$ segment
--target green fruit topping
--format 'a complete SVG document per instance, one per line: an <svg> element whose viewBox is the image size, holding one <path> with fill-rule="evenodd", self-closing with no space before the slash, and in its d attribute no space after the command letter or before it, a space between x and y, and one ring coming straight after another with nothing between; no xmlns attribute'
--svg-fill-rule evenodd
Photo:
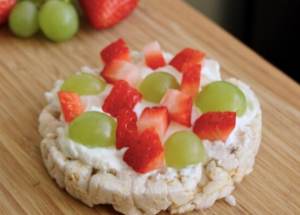
<svg viewBox="0 0 300 215"><path fill-rule="evenodd" d="M228 82L222 81L216 81L204 87L198 96L196 102L196 106L200 109L202 113L206 113L212 111L218 111L222 112L229 111L237 112L237 116L241 117L246 111L247 107L247 103L246 98L243 92L236 86Z"/></svg>
<svg viewBox="0 0 300 215"><path fill-rule="evenodd" d="M116 139L116 130L117 124L115 120L111 117L103 113L98 112L94 111L90 111L82 114L77 117L70 123L69 132L69 137L74 141L86 146L91 147L107 147L115 145Z"/></svg>
<svg viewBox="0 0 300 215"><path fill-rule="evenodd" d="M47 1L42 7L39 13L39 24L44 34L51 40L58 42L67 40L71 38L77 32L79 24L78 16L76 10L72 4L67 3L63 1L55 0Z"/></svg>
<svg viewBox="0 0 300 215"><path fill-rule="evenodd" d="M175 77L168 73L164 72L154 72L146 77L141 84L139 88L139 89L142 94L144 99L151 102L158 103L159 103L165 94L169 89L180 89L180 86L175 78Z"/></svg>
<svg viewBox="0 0 300 215"><path fill-rule="evenodd" d="M39 30L38 17L38 10L36 6L33 2L28 1L25 1L18 3L12 10L9 17L9 26L12 32L16 35L20 37L27 38L33 35Z"/></svg>
<svg viewBox="0 0 300 215"><path fill-rule="evenodd" d="M202 142L197 135L190 131L180 131L171 135L167 140L164 145L165 157L166 162L168 166L176 168L184 168L188 165L195 164L197 164L201 162L205 159L206 155L205 148Z"/></svg>
<svg viewBox="0 0 300 215"><path fill-rule="evenodd" d="M61 91L65 91L76 92L79 96L88 95L96 95L100 93L104 90L106 85L105 82L98 77L94 75L85 73L80 73L82 74L75 74L68 77L62 85L60 89Z"/></svg>

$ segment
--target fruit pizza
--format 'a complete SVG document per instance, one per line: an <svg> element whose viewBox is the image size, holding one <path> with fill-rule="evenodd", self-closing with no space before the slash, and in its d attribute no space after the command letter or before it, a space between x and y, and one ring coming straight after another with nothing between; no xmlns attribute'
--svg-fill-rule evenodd
<svg viewBox="0 0 300 215"><path fill-rule="evenodd" d="M47 104L39 118L39 130L42 136L41 149L43 160L50 175L61 188L65 188L69 194L90 206L101 204L110 204L118 211L124 214L156 214L167 209L172 214L204 209L212 206L219 199L223 199L233 207L236 203L232 193L236 185L252 170L261 140L261 111L259 102L250 87L241 81L233 78L221 79L219 63L206 57L205 53L194 48L185 48L174 56L161 50L160 44L156 41L147 45L139 52L130 50L123 40L119 39L106 47L99 53L104 67L97 69L85 67L65 80L57 80L53 89L45 94Z"/></svg>

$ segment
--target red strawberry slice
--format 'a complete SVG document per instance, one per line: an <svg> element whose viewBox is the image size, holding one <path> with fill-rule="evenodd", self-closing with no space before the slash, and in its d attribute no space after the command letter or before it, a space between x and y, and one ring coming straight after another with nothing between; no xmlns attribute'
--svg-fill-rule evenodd
<svg viewBox="0 0 300 215"><path fill-rule="evenodd" d="M135 171L143 174L160 168L163 166L164 154L164 150L159 138L158 134L156 133L154 128L145 129L138 139L138 142L130 147L125 153L123 159L128 165L132 167Z"/></svg>
<svg viewBox="0 0 300 215"><path fill-rule="evenodd" d="M124 147L130 147L130 146L135 144L137 140L138 133L137 132L137 116L135 112L131 110L127 109L120 109L118 115L119 115L117 119L116 139L116 147L118 150Z"/></svg>
<svg viewBox="0 0 300 215"><path fill-rule="evenodd" d="M185 63L186 59L187 59L192 55L193 51L194 50L190 48L186 48L183 50L174 57L169 63L169 65L173 66L175 68L180 72L182 71L183 64Z"/></svg>
<svg viewBox="0 0 300 215"><path fill-rule="evenodd" d="M107 81L105 82L113 84L119 80L124 80L134 87L137 87L141 79L141 75L140 72L136 66L126 61L120 60L114 60L105 65L103 71L99 74Z"/></svg>
<svg viewBox="0 0 300 215"><path fill-rule="evenodd" d="M191 122L192 102L192 97L189 95L185 93L173 89L169 89L168 91L162 99L160 105L163 106L167 107L168 111L169 111L170 119L181 124L186 126L189 127L191 126Z"/></svg>
<svg viewBox="0 0 300 215"><path fill-rule="evenodd" d="M119 60L130 61L131 57L130 56L130 51L125 42L121 39L120 39L115 42L112 43L101 51L100 54L102 60L105 65L113 60Z"/></svg>
<svg viewBox="0 0 300 215"><path fill-rule="evenodd" d="M199 64L201 64L205 57L205 53L190 48L186 48L179 53L170 61L169 65L173 66L175 68L180 72L182 72L183 65L186 63Z"/></svg>
<svg viewBox="0 0 300 215"><path fill-rule="evenodd" d="M160 44L156 41L153 42L145 46L143 52L145 57L146 65L152 69L154 70L160 67L162 67L166 66L166 62L165 62L160 46Z"/></svg>
<svg viewBox="0 0 300 215"><path fill-rule="evenodd" d="M3 23L4 25L7 21L10 13L12 9L18 2L17 0L0 0L0 27Z"/></svg>
<svg viewBox="0 0 300 215"><path fill-rule="evenodd" d="M235 127L236 121L236 112L208 112L204 114L203 114L196 120L193 128L193 132L201 139L206 139L212 141L220 140L225 143L228 137Z"/></svg>
<svg viewBox="0 0 300 215"><path fill-rule="evenodd" d="M85 111L83 110L80 98L77 93L73 92L58 91L58 97L62 110L63 115L66 122L70 122L76 118L79 115Z"/></svg>
<svg viewBox="0 0 300 215"><path fill-rule="evenodd" d="M196 99L197 96L199 91L200 83L201 69L201 65L197 64L184 64L182 71L183 74L182 79L180 90L180 91L188 94L192 96L193 99Z"/></svg>
<svg viewBox="0 0 300 215"><path fill-rule="evenodd" d="M162 140L165 134L168 127L170 121L169 119L169 115L168 111L166 107L148 107L143 110L143 111L139 119L137 124L138 126L138 133L141 134L144 130L148 128L153 127L157 133L158 133L161 140Z"/></svg>
<svg viewBox="0 0 300 215"><path fill-rule="evenodd" d="M119 109L127 109L132 110L137 103L142 99L142 95L135 89L130 86L127 82L123 80L120 80L115 83L113 88L110 93L106 98L102 107L103 111L110 114L111 116L116 117L118 116Z"/></svg>
<svg viewBox="0 0 300 215"><path fill-rule="evenodd" d="M79 0L80 3L84 12L85 12L86 16L93 28L98 29L102 29L110 27L118 23L127 17L135 8L136 7L139 0Z"/></svg>

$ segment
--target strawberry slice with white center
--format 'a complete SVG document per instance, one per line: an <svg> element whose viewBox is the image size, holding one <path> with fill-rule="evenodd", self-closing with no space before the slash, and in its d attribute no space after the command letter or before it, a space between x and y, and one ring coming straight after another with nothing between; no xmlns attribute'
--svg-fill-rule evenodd
<svg viewBox="0 0 300 215"><path fill-rule="evenodd" d="M168 91L162 99L160 105L163 106L167 107L168 111L169 111L170 119L188 127L191 127L191 123L192 105L192 97L189 95L185 93L173 89L169 89Z"/></svg>
<svg viewBox="0 0 300 215"><path fill-rule="evenodd" d="M128 165L132 167L135 171L143 174L154 170L163 167L164 155L164 150L158 135L155 130L155 128L151 127L143 131L141 135L140 135L136 144L130 146L128 150L125 153L123 159Z"/></svg>
<svg viewBox="0 0 300 215"><path fill-rule="evenodd" d="M124 147L129 147L135 144L137 140L138 133L137 132L137 116L135 112L131 110L127 109L120 109L118 115L119 115L117 119L116 139L116 147L118 150Z"/></svg>
<svg viewBox="0 0 300 215"><path fill-rule="evenodd" d="M169 119L169 115L168 111L166 107L148 107L143 110L143 111L139 119L137 124L138 126L138 133L141 134L145 129L153 127L159 136L162 141L163 139L163 138L169 125L170 120Z"/></svg>
<svg viewBox="0 0 300 215"><path fill-rule="evenodd" d="M193 128L193 132L201 139L207 139L205 140L215 141L220 140L225 143L228 137L231 133L235 127L236 121L236 112L208 112L204 114L203 114L196 120Z"/></svg>
<svg viewBox="0 0 300 215"><path fill-rule="evenodd" d="M106 98L102 107L103 111L110 114L111 116L116 117L117 117L120 109L127 109L132 110L137 103L142 99L142 94L139 93L136 89L131 87L127 82L123 80L118 80L114 85L110 93Z"/></svg>
<svg viewBox="0 0 300 215"><path fill-rule="evenodd" d="M121 39L120 39L115 42L112 43L102 50L100 53L101 58L104 64L106 64L113 60L120 60L129 61L129 63L131 58L130 55L130 51L125 42Z"/></svg>
<svg viewBox="0 0 300 215"><path fill-rule="evenodd" d="M74 120L77 116L84 112L81 102L80 98L77 93L73 92L70 92L60 91L56 94L58 94L58 98L61 106L63 115L66 122L70 122Z"/></svg>
<svg viewBox="0 0 300 215"><path fill-rule="evenodd" d="M119 80L124 80L134 87L137 87L141 79L141 74L138 68L133 64L127 61L119 60L113 60L106 64L104 68L100 74L106 81L108 83L109 83L113 84Z"/></svg>
<svg viewBox="0 0 300 215"><path fill-rule="evenodd" d="M205 57L205 53L202 52L198 50L195 50L190 48L186 48L179 53L170 61L169 65L173 66L175 68L180 72L182 72L183 66L185 63L198 64L202 64L203 61Z"/></svg>
<svg viewBox="0 0 300 215"><path fill-rule="evenodd" d="M180 91L188 94L192 96L193 99L197 99L196 98L198 94L200 85L201 69L201 65L199 64L186 64L188 63L184 64L182 71L183 75L182 76L182 80L180 88Z"/></svg>
<svg viewBox="0 0 300 215"><path fill-rule="evenodd" d="M160 44L156 41L153 42L145 46L143 52L145 57L146 65L152 69L154 70L158 68L166 66L166 63L161 50Z"/></svg>

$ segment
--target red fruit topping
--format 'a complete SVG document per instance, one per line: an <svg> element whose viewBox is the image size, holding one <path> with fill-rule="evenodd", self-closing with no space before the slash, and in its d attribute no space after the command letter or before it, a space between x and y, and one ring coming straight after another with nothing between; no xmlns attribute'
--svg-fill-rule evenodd
<svg viewBox="0 0 300 215"><path fill-rule="evenodd" d="M197 96L199 91L200 83L201 69L201 65L197 64L184 64L182 71L183 74L182 79L180 90L180 91L188 94L192 96L192 97L194 100Z"/></svg>
<svg viewBox="0 0 300 215"><path fill-rule="evenodd" d="M100 54L101 57L104 64L106 64L112 61L113 60L119 60L130 61L130 51L125 42L121 39L120 39L115 42L112 43L101 51Z"/></svg>
<svg viewBox="0 0 300 215"><path fill-rule="evenodd" d="M181 124L186 126L189 127L191 126L191 122L192 102L192 97L189 95L174 89L169 89L168 91L162 99L160 105L163 106L167 107L168 111L169 111L170 119Z"/></svg>
<svg viewBox="0 0 300 215"><path fill-rule="evenodd" d="M131 86L136 87L141 79L141 75L138 69L135 65L130 63L126 61L118 60L114 60L105 65L103 71L99 74L107 81L105 82L113 84L119 80L124 80L130 84Z"/></svg>
<svg viewBox="0 0 300 215"><path fill-rule="evenodd" d="M186 48L179 53L170 61L169 65L173 66L175 68L180 72L182 72L183 66L185 63L200 64L201 64L205 57L205 53L190 48Z"/></svg>
<svg viewBox="0 0 300 215"><path fill-rule="evenodd" d="M0 0L0 27L3 23L4 24L7 22L10 12L12 9L18 2L17 0Z"/></svg>
<svg viewBox="0 0 300 215"><path fill-rule="evenodd" d="M80 98L77 93L71 92L60 91L56 94L58 94L58 98L61 106L63 115L66 122L70 122L76 118L79 115L85 111L83 110Z"/></svg>
<svg viewBox="0 0 300 215"><path fill-rule="evenodd" d="M235 127L236 121L236 112L208 112L206 113L201 115L196 121L193 128L193 132L201 139L206 139L212 141L220 140L225 143L228 137Z"/></svg>
<svg viewBox="0 0 300 215"><path fill-rule="evenodd" d="M145 129L153 127L157 133L158 133L161 140L162 140L165 134L169 124L169 115L168 111L166 107L148 107L143 110L143 111L139 119L137 124L138 126L138 131L140 135Z"/></svg>
<svg viewBox="0 0 300 215"><path fill-rule="evenodd" d="M163 56L159 43L156 41L153 42L145 46L143 52L145 56L146 65L152 69L154 70L160 67L162 67L166 66L166 63Z"/></svg>
<svg viewBox="0 0 300 215"><path fill-rule="evenodd" d="M183 65L188 58L192 55L193 51L194 50L190 48L186 48L183 50L174 57L169 63L169 65L174 66L172 67L176 68L180 73L182 70Z"/></svg>
<svg viewBox="0 0 300 215"><path fill-rule="evenodd" d="M118 23L127 17L134 9L137 6L138 0L79 0L80 3L84 12L85 12L86 16L93 28L98 29L102 29L110 27Z"/></svg>
<svg viewBox="0 0 300 215"><path fill-rule="evenodd" d="M125 153L123 159L128 165L132 167L135 171L143 174L162 167L164 158L164 152L163 147L160 141L159 137L154 128L145 129L138 139L138 141L135 145L131 145L131 146Z"/></svg>
<svg viewBox="0 0 300 215"><path fill-rule="evenodd" d="M117 119L116 139L116 147L118 150L124 147L130 147L135 144L136 144L138 134L137 131L137 116L135 112L131 110L127 109L120 109L118 115L119 115Z"/></svg>
<svg viewBox="0 0 300 215"><path fill-rule="evenodd" d="M103 111L110 114L111 116L116 117L118 116L119 109L127 109L132 110L137 103L142 99L142 95L135 89L130 86L127 82L123 80L120 80L115 83L113 88L110 93L106 98L102 107Z"/></svg>

